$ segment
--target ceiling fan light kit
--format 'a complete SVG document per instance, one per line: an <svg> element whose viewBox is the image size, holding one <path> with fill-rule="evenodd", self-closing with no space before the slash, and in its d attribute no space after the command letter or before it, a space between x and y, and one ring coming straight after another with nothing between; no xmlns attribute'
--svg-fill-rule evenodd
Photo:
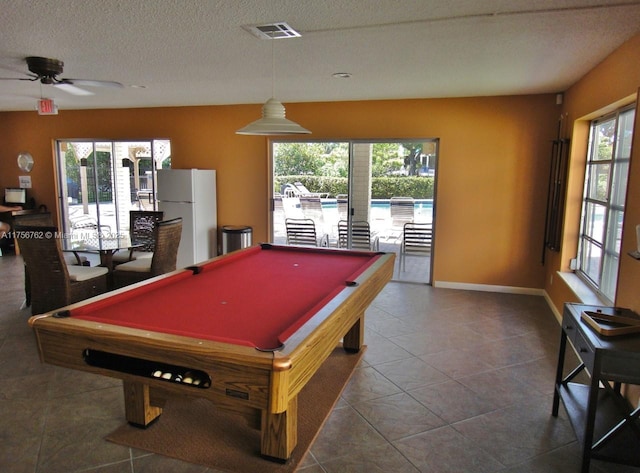
<svg viewBox="0 0 640 473"><path fill-rule="evenodd" d="M312 132L287 118L284 105L279 101L274 98L275 80L274 48L272 42L272 97L262 106L262 118L259 119L236 131L236 134L247 135L260 135L264 136L283 135L310 134ZM247 26L243 28L258 37L272 41L277 39L294 38L300 37L300 34L284 22L278 22L276 23L267 25Z"/></svg>

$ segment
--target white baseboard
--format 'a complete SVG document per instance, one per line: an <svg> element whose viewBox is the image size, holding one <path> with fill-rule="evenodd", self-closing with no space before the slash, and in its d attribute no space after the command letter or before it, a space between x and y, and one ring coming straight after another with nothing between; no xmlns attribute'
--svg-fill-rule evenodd
<svg viewBox="0 0 640 473"><path fill-rule="evenodd" d="M543 296L549 307L558 321L562 321L562 315L556 308L545 289L505 286L477 284L461 283L441 281L434 281L433 287L441 288L465 290L517 294Z"/></svg>
<svg viewBox="0 0 640 473"><path fill-rule="evenodd" d="M478 284L461 283L441 281L435 281L433 284L434 287L441 288L467 290L489 292L493 292L517 294L534 295L542 296L545 293L543 289L519 287Z"/></svg>
<svg viewBox="0 0 640 473"><path fill-rule="evenodd" d="M550 297L546 291L547 290L543 290L543 295L547 303L547 304L553 313L559 323L561 323L562 319L562 312L558 311Z"/></svg>

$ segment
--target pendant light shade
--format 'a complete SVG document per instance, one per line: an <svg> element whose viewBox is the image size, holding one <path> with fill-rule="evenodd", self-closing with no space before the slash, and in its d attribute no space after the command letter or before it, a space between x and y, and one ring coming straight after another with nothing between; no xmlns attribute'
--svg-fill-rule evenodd
<svg viewBox="0 0 640 473"><path fill-rule="evenodd" d="M262 106L262 118L251 123L235 132L238 134L249 135L280 135L303 134L312 133L298 124L285 118L285 108L280 101L271 98Z"/></svg>
<svg viewBox="0 0 640 473"><path fill-rule="evenodd" d="M292 29L283 21L273 25L267 25L262 29L259 27L262 37L271 40L272 80L272 97L262 106L262 118L259 119L236 131L236 134L249 135L281 135L310 134L311 132L293 121L289 120L285 117L285 108L282 103L275 99L275 54L273 45L273 41L277 38L290 37L299 37L300 35Z"/></svg>

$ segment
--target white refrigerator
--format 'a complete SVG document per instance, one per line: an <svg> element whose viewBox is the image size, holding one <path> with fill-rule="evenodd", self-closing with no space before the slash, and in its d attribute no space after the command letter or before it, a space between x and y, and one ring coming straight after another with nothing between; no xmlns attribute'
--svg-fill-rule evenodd
<svg viewBox="0 0 640 473"><path fill-rule="evenodd" d="M157 171L157 191L158 209L164 212L163 219L168 220L179 217L183 219L182 234L177 257L177 268L181 268L201 262L217 255L217 212L216 189L216 170L186 169L163 169Z"/></svg>

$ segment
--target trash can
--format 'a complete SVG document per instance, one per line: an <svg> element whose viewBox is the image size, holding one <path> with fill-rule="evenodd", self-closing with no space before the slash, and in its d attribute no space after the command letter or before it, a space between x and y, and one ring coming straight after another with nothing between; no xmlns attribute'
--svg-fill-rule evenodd
<svg viewBox="0 0 640 473"><path fill-rule="evenodd" d="M222 226L222 254L226 254L230 252L248 247L252 245L252 227L248 226Z"/></svg>

